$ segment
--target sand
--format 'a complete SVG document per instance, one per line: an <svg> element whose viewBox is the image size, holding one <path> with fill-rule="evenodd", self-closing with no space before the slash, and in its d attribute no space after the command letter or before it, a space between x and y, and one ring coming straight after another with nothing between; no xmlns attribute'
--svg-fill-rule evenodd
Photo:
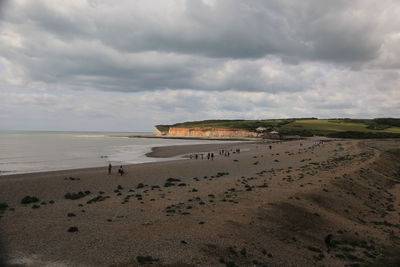
<svg viewBox="0 0 400 267"><path fill-rule="evenodd" d="M214 152L215 160L187 159L124 166L126 174L119 177L116 165L109 176L106 167L8 176L0 176L0 202L9 205L0 212L1 248L2 259L9 265L38 266L137 266L152 262L156 266L341 266L348 264L380 263L385 265L399 261L400 235L399 215L400 199L400 142L395 140L378 141L328 140L318 146L315 139L274 143L271 150L266 144L245 143L167 147L154 149L152 155L162 157L199 152ZM25 196L34 196L41 200L34 203L20 204ZM83 197L74 200L65 198L66 194L81 192ZM218 155L218 149L233 150L230 157ZM329 252L324 239L332 234ZM233 153L239 147L242 153Z"/></svg>

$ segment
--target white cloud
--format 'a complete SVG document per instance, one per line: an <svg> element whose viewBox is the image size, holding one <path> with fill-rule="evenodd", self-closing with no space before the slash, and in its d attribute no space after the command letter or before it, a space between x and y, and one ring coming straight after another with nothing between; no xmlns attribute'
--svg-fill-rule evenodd
<svg viewBox="0 0 400 267"><path fill-rule="evenodd" d="M74 1L42 0L33 1L18 0L5 2L0 23L0 128L48 128L61 129L85 127L96 129L144 130L154 124L196 119L227 118L265 118L313 116L322 117L364 117L399 116L400 57L400 4L394 0L323 1L319 0L295 1L272 1L252 0L241 3L229 0L211 1L176 0L172 1L128 0L115 2L106 0ZM33 118L29 121L26 114Z"/></svg>

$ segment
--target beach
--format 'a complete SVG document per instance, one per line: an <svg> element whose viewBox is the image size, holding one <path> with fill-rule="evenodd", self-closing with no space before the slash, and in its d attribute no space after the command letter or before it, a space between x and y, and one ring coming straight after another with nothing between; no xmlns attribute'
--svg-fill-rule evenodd
<svg viewBox="0 0 400 267"><path fill-rule="evenodd" d="M186 155L184 159L122 166L126 174L120 176L117 172L119 166L113 166L111 176L107 171L107 166L93 168L0 176L0 203L2 208L0 222L1 259L10 265L35 266L138 266L151 263L155 266L338 266L357 263L374 263L384 260L398 260L400 233L400 187L399 140L344 140L311 138L286 142L214 144L158 147L147 155L154 157L171 157ZM187 158L199 152L214 153L214 160ZM219 155L221 150L230 152L229 156Z"/></svg>

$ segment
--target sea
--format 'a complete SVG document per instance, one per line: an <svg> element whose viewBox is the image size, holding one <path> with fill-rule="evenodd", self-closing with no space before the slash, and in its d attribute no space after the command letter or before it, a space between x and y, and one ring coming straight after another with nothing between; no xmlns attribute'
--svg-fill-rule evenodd
<svg viewBox="0 0 400 267"><path fill-rule="evenodd" d="M205 144L214 143L224 143L224 141L198 140L162 139L148 138L139 138L117 137L111 135L149 135L152 133L133 132L129 133L113 132L70 132L36 131L0 131L0 176L5 175L60 170L94 167L107 166L109 162L114 165L142 163L178 159L182 157L164 158L155 158L147 157L146 153L150 152L152 147L176 145Z"/></svg>

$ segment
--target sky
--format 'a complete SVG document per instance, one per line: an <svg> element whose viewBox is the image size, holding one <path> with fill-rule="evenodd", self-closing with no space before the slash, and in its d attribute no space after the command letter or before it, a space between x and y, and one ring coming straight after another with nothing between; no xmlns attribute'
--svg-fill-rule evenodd
<svg viewBox="0 0 400 267"><path fill-rule="evenodd" d="M29 130L126 131L151 131L153 125L205 119L265 119L294 117L353 118L400 117L400 0L248 0L244 1L230 0L74 0L0 0L0 129Z"/></svg>

